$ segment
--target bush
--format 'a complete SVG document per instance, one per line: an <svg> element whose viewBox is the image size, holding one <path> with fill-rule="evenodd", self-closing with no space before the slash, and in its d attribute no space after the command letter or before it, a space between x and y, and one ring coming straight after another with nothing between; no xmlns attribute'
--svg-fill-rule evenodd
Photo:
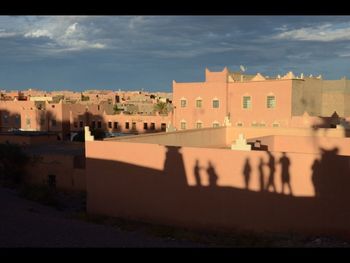
<svg viewBox="0 0 350 263"><path fill-rule="evenodd" d="M45 185L24 185L20 190L19 195L24 198L30 200L41 203L42 204L50 206L56 207L60 206L58 201L54 190Z"/></svg>

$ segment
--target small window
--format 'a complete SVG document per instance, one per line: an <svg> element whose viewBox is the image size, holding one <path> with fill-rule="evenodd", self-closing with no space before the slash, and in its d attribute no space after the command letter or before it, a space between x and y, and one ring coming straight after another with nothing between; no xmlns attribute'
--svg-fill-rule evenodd
<svg viewBox="0 0 350 263"><path fill-rule="evenodd" d="M155 123L152 122L150 125L150 129L153 130L155 130Z"/></svg>
<svg viewBox="0 0 350 263"><path fill-rule="evenodd" d="M161 123L161 131L166 131L166 123Z"/></svg>
<svg viewBox="0 0 350 263"><path fill-rule="evenodd" d="M76 122L74 122L74 128L77 128L78 127L78 123Z"/></svg>
<svg viewBox="0 0 350 263"><path fill-rule="evenodd" d="M83 121L80 121L79 126L81 128L83 128Z"/></svg>
<svg viewBox="0 0 350 263"><path fill-rule="evenodd" d="M8 115L4 115L4 119L3 117L4 123L6 123L7 125L8 121Z"/></svg>
<svg viewBox="0 0 350 263"><path fill-rule="evenodd" d="M108 124L108 128L112 128L112 122L109 121Z"/></svg>
<svg viewBox="0 0 350 263"><path fill-rule="evenodd" d="M251 101L251 97L249 96L243 96L243 108L246 109L250 109L252 105Z"/></svg>
<svg viewBox="0 0 350 263"><path fill-rule="evenodd" d="M276 100L275 96L267 96L267 108L275 108L276 104Z"/></svg>
<svg viewBox="0 0 350 263"><path fill-rule="evenodd" d="M184 130L186 129L186 123L187 122L183 121L181 123L181 129Z"/></svg>
<svg viewBox="0 0 350 263"><path fill-rule="evenodd" d="M212 126L214 127L212 128L218 128L220 126L218 122L214 122Z"/></svg>
<svg viewBox="0 0 350 263"><path fill-rule="evenodd" d="M260 125L256 122L252 122L251 125L253 127L258 127Z"/></svg>
<svg viewBox="0 0 350 263"><path fill-rule="evenodd" d="M197 122L196 125L197 130L198 129L202 128L202 122Z"/></svg>
<svg viewBox="0 0 350 263"><path fill-rule="evenodd" d="M219 100L218 99L214 99L212 102L213 109L214 108L219 108Z"/></svg>
<svg viewBox="0 0 350 263"><path fill-rule="evenodd" d="M125 125L125 129L129 129L129 122L126 122Z"/></svg>
<svg viewBox="0 0 350 263"><path fill-rule="evenodd" d="M52 108L55 108L55 105L52 105Z"/></svg>
<svg viewBox="0 0 350 263"><path fill-rule="evenodd" d="M146 130L148 129L148 123L144 123L143 127L145 131Z"/></svg>
<svg viewBox="0 0 350 263"><path fill-rule="evenodd" d="M196 102L196 108L202 108L202 100L201 99L197 99Z"/></svg>
<svg viewBox="0 0 350 263"><path fill-rule="evenodd" d="M118 129L118 122L114 122L114 129Z"/></svg>
<svg viewBox="0 0 350 263"><path fill-rule="evenodd" d="M280 126L279 123L276 122L272 124L273 129L274 128L278 128Z"/></svg>
<svg viewBox="0 0 350 263"><path fill-rule="evenodd" d="M51 122L52 127L54 127L58 124L57 123L56 119L52 119Z"/></svg>
<svg viewBox="0 0 350 263"><path fill-rule="evenodd" d="M243 127L243 123L241 122L237 122L236 125L238 127Z"/></svg>
<svg viewBox="0 0 350 263"><path fill-rule="evenodd" d="M185 99L181 99L180 102L182 108L187 107L187 100Z"/></svg>
<svg viewBox="0 0 350 263"><path fill-rule="evenodd" d="M102 125L101 120L100 122L99 120L97 124L99 129L100 127L101 129Z"/></svg>
<svg viewBox="0 0 350 263"><path fill-rule="evenodd" d="M96 122L94 121L92 121L92 128L95 128L96 126Z"/></svg>
<svg viewBox="0 0 350 263"><path fill-rule="evenodd" d="M132 130L136 130L136 122L132 122Z"/></svg>

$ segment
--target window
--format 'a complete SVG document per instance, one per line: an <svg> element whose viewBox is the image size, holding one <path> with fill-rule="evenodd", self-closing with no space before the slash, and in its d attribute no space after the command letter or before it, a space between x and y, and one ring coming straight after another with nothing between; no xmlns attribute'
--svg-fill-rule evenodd
<svg viewBox="0 0 350 263"><path fill-rule="evenodd" d="M187 106L187 100L185 99L181 99L180 102L181 107L183 108Z"/></svg>
<svg viewBox="0 0 350 263"><path fill-rule="evenodd" d="M237 122L236 125L238 127L242 127L243 125L243 123L241 122Z"/></svg>
<svg viewBox="0 0 350 263"><path fill-rule="evenodd" d="M161 131L166 131L166 123L161 123Z"/></svg>
<svg viewBox="0 0 350 263"><path fill-rule="evenodd" d="M83 121L80 121L79 125L81 129L82 127L83 129Z"/></svg>
<svg viewBox="0 0 350 263"><path fill-rule="evenodd" d="M218 128L220 126L218 122L214 122L212 126L214 127L212 128Z"/></svg>
<svg viewBox="0 0 350 263"><path fill-rule="evenodd" d="M202 100L201 99L197 99L196 102L196 108L201 108L202 106Z"/></svg>
<svg viewBox="0 0 350 263"><path fill-rule="evenodd" d="M212 102L213 109L214 108L219 108L219 100L218 99L214 99Z"/></svg>
<svg viewBox="0 0 350 263"><path fill-rule="evenodd" d="M102 125L101 120L100 122L99 120L97 124L99 129L100 127L101 129Z"/></svg>
<svg viewBox="0 0 350 263"><path fill-rule="evenodd" d="M147 130L148 128L148 123L144 123L143 128L144 126L144 130Z"/></svg>
<svg viewBox="0 0 350 263"><path fill-rule="evenodd" d="M267 96L267 108L275 108L276 104L276 100L275 96Z"/></svg>
<svg viewBox="0 0 350 263"><path fill-rule="evenodd" d="M4 116L3 120L6 125L8 122L8 115L4 115Z"/></svg>
<svg viewBox="0 0 350 263"><path fill-rule="evenodd" d="M279 123L276 122L272 124L273 129L274 128L278 128L280 126Z"/></svg>
<svg viewBox="0 0 350 263"><path fill-rule="evenodd" d="M150 125L150 129L153 130L155 130L155 123L152 122Z"/></svg>
<svg viewBox="0 0 350 263"><path fill-rule="evenodd" d="M249 96L243 96L243 108L246 109L250 109L252 105L251 101L251 97Z"/></svg>
<svg viewBox="0 0 350 263"><path fill-rule="evenodd" d="M94 121L92 121L92 128L95 128L96 126L96 122Z"/></svg>
<svg viewBox="0 0 350 263"><path fill-rule="evenodd" d="M125 129L129 129L129 122L126 122L125 125Z"/></svg>
<svg viewBox="0 0 350 263"><path fill-rule="evenodd" d="M136 130L136 122L132 122L132 130Z"/></svg>
<svg viewBox="0 0 350 263"><path fill-rule="evenodd" d="M181 125L180 123L181 127L181 129L184 130L186 129L186 122L185 121L181 121Z"/></svg>
<svg viewBox="0 0 350 263"><path fill-rule="evenodd" d="M112 122L109 121L108 124L108 128L112 128Z"/></svg>
<svg viewBox="0 0 350 263"><path fill-rule="evenodd" d="M56 119L52 119L51 122L52 127L55 127L57 124Z"/></svg>
<svg viewBox="0 0 350 263"><path fill-rule="evenodd" d="M74 122L74 128L77 128L78 127L78 123L76 122Z"/></svg>
<svg viewBox="0 0 350 263"><path fill-rule="evenodd" d="M198 129L202 128L202 122L197 122L196 125L197 130Z"/></svg>
<svg viewBox="0 0 350 263"><path fill-rule="evenodd" d="M118 129L118 122L114 122L114 129Z"/></svg>
<svg viewBox="0 0 350 263"><path fill-rule="evenodd" d="M15 115L15 123L16 127L18 125L20 125L20 116L19 115Z"/></svg>

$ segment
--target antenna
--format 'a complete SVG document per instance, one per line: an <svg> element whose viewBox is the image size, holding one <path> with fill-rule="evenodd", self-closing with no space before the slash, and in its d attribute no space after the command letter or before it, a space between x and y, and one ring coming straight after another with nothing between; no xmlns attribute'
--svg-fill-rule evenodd
<svg viewBox="0 0 350 263"><path fill-rule="evenodd" d="M242 72L245 72L247 68L246 68L242 65L240 65L240 68Z"/></svg>

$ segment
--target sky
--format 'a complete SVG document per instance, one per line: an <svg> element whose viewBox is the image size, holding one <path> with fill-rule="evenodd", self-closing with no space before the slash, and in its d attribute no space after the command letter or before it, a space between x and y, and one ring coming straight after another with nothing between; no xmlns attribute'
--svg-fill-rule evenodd
<svg viewBox="0 0 350 263"><path fill-rule="evenodd" d="M283 75L287 72L321 75L326 79L338 79L345 76L350 78L350 17L346 16L0 16L0 89L11 90L21 90L31 88L45 90L68 90L81 91L90 89L164 91L171 92L173 79L179 82L193 82L204 81L205 68L214 71L220 71L226 66L232 71L238 71L243 64L249 74L259 73L269 76Z"/></svg>

